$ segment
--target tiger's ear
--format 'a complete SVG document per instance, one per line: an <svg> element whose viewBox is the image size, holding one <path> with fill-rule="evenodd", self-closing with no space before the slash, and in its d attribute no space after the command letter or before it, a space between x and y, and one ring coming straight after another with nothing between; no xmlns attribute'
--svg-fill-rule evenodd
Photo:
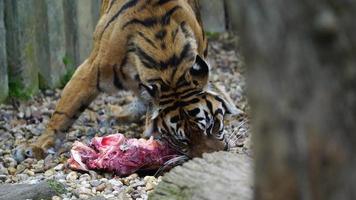
<svg viewBox="0 0 356 200"><path fill-rule="evenodd" d="M205 77L209 75L209 66L198 54L196 57L195 63L190 70L190 74L193 76L198 77Z"/></svg>
<svg viewBox="0 0 356 200"><path fill-rule="evenodd" d="M201 57L198 55L197 54L195 61L195 62L191 68L190 67L189 73L192 79L193 79L193 83L202 87L203 87L207 84L209 75L210 68L206 61Z"/></svg>

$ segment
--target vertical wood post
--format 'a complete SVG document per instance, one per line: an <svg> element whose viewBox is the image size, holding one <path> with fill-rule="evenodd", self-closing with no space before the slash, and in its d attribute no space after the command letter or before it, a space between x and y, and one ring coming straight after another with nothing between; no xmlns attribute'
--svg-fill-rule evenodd
<svg viewBox="0 0 356 200"><path fill-rule="evenodd" d="M78 54L79 63L83 62L88 56L91 50L92 50L93 38L93 34L94 30L99 18L100 8L100 0L77 0L76 12L77 14L78 46L77 51L78 49L79 56Z"/></svg>
<svg viewBox="0 0 356 200"><path fill-rule="evenodd" d="M1 102L6 99L6 98L8 94L8 81L7 66L6 45L6 32L4 22L4 8L5 10L4 0L0 0L0 102Z"/></svg>
<svg viewBox="0 0 356 200"><path fill-rule="evenodd" d="M200 9L201 11L201 15L204 27L207 32L214 32L212 33L220 32L224 32L226 29L225 16L224 1L222 0L199 0Z"/></svg>
<svg viewBox="0 0 356 200"><path fill-rule="evenodd" d="M5 0L5 26L7 30L6 33L7 59L8 62L10 94L17 97L28 98L38 90L38 67L39 63L37 59L37 51L39 48L36 39L36 17L37 15L36 0Z"/></svg>

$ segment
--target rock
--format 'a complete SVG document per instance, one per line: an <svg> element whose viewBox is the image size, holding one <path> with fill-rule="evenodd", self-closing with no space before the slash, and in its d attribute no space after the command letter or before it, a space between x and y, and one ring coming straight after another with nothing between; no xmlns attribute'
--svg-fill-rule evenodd
<svg viewBox="0 0 356 200"><path fill-rule="evenodd" d="M16 176L20 181L24 181L28 179L30 177L26 174L17 174Z"/></svg>
<svg viewBox="0 0 356 200"><path fill-rule="evenodd" d="M66 180L69 181L73 181L77 179L78 177L78 176L77 172L73 172L75 171L71 172L66 176Z"/></svg>
<svg viewBox="0 0 356 200"><path fill-rule="evenodd" d="M100 185L101 183L101 181L99 180L93 180L89 182L91 186L96 187Z"/></svg>
<svg viewBox="0 0 356 200"><path fill-rule="evenodd" d="M7 176L5 175L0 175L0 182L5 182L7 178Z"/></svg>
<svg viewBox="0 0 356 200"><path fill-rule="evenodd" d="M36 184L9 184L1 185L0 190L0 200L23 199L47 199L55 194L61 194L63 191L64 186L58 183L56 183L52 181L53 182L43 182Z"/></svg>
<svg viewBox="0 0 356 200"><path fill-rule="evenodd" d="M15 174L17 170L13 167L9 167L8 170L9 174L13 175L14 174Z"/></svg>
<svg viewBox="0 0 356 200"><path fill-rule="evenodd" d="M0 164L0 175L8 175L9 173L8 169L3 166Z"/></svg>
<svg viewBox="0 0 356 200"><path fill-rule="evenodd" d="M81 194L77 197L79 197L79 199L89 199L90 197L90 195L85 194Z"/></svg>
<svg viewBox="0 0 356 200"><path fill-rule="evenodd" d="M54 170L58 171L62 171L64 168L64 164L61 163L59 164L58 165L54 167Z"/></svg>
<svg viewBox="0 0 356 200"><path fill-rule="evenodd" d="M101 192L105 190L106 186L106 184L104 183L101 184L96 187L97 192L98 191Z"/></svg>
<svg viewBox="0 0 356 200"><path fill-rule="evenodd" d="M82 174L79 178L80 181L90 181L91 180L91 176L88 174Z"/></svg>
<svg viewBox="0 0 356 200"><path fill-rule="evenodd" d="M62 200L62 198L58 196L54 196L53 195L52 200Z"/></svg>
<svg viewBox="0 0 356 200"><path fill-rule="evenodd" d="M46 171L45 171L44 175L47 177L53 176L54 174L54 169L50 169Z"/></svg>

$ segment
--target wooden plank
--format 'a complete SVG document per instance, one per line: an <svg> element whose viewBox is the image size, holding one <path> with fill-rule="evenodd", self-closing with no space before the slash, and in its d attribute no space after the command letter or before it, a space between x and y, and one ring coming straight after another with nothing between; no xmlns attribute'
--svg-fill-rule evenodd
<svg viewBox="0 0 356 200"><path fill-rule="evenodd" d="M64 61L65 61L67 69L68 71L68 68L73 68L79 65L79 57L78 59L79 54L77 48L78 47L77 42L78 38L77 31L77 16L76 18L77 5L76 1L70 0L63 0L64 17L65 35L65 44L66 48L65 57Z"/></svg>
<svg viewBox="0 0 356 200"><path fill-rule="evenodd" d="M78 47L78 53L79 53L78 57L79 63L83 62L88 56L92 49L93 39L93 33L98 20L99 15L100 11L100 0L77 0L77 9L76 11L77 15Z"/></svg>
<svg viewBox="0 0 356 200"><path fill-rule="evenodd" d="M57 1L49 0L45 0L44 3L45 4L44 8L46 12L44 17L47 17L47 30L44 34L40 35L40 40L43 40L45 36L46 43L42 45L47 49L48 59L43 61L49 63L42 65L40 65L40 70L39 70L41 77L41 86L44 87L54 88L59 86L61 77L65 74L66 70L63 60L65 56L66 51L65 34L65 24L63 4L63 0L55 0Z"/></svg>
<svg viewBox="0 0 356 200"><path fill-rule="evenodd" d="M37 52L38 48L36 38L36 0L5 0L5 25L7 30L6 33L7 58L8 62L10 94L22 98L28 98L38 90L38 67L39 63L37 59L38 54Z"/></svg>
<svg viewBox="0 0 356 200"><path fill-rule="evenodd" d="M165 199L169 200L182 199L207 200L226 199L241 199L245 200L252 199L253 184L252 181L252 160L246 154L238 154L226 152L216 152L211 154L204 154L202 158L196 158L180 166L176 167L163 176L162 180L155 189L155 190L149 197L149 199L156 200Z"/></svg>
<svg viewBox="0 0 356 200"><path fill-rule="evenodd" d="M6 98L8 94L8 81L7 66L6 47L6 34L4 20L4 0L0 0L0 102L4 101Z"/></svg>
<svg viewBox="0 0 356 200"><path fill-rule="evenodd" d="M222 32L226 31L225 14L224 7L224 1L220 0L199 0L200 3L201 15L204 27L207 33L208 32L214 32L212 33Z"/></svg>
<svg viewBox="0 0 356 200"><path fill-rule="evenodd" d="M227 14L226 12L227 19L226 20L229 30L234 31L238 31L239 24L241 20L240 17L239 4L240 4L238 0L224 0Z"/></svg>

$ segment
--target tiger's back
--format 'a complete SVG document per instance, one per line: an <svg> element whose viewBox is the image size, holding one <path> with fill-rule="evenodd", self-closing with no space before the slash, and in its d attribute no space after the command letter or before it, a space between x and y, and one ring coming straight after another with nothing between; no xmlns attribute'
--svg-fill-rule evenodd
<svg viewBox="0 0 356 200"><path fill-rule="evenodd" d="M99 90L110 91L115 91L115 89L123 87L138 92L139 90L137 82L141 81L146 83L153 80L162 79L170 87L175 87L178 79L189 66L189 65L180 66L181 62L190 59L194 59L193 56L196 52L204 58L207 53L207 42L201 24L200 17L196 17L198 13L195 7L198 4L194 1L158 0L160 1L140 0L104 0L102 8L102 15L95 32L94 37L94 49L89 58L92 62L96 63L105 74L110 74L105 71L112 70L116 82L109 79L113 77L99 77L98 82Z"/></svg>

